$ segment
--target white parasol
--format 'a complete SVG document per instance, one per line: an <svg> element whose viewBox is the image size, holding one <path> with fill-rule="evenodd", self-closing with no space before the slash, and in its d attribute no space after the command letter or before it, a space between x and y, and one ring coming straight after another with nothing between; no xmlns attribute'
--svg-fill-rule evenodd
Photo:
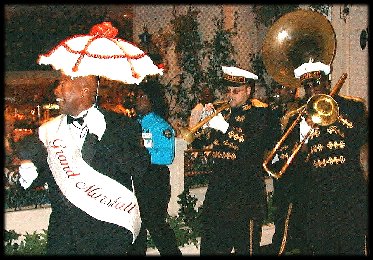
<svg viewBox="0 0 373 260"><path fill-rule="evenodd" d="M38 64L50 65L56 70L61 70L66 76L75 77L93 75L108 78L106 79L120 81L126 84L138 84L148 75L152 75L163 74L163 69L157 67L146 53L133 44L125 40L116 37L118 30L109 22L103 22L92 27L90 31L89 35L75 35L66 39L61 42L49 52L43 55L39 55Z"/></svg>

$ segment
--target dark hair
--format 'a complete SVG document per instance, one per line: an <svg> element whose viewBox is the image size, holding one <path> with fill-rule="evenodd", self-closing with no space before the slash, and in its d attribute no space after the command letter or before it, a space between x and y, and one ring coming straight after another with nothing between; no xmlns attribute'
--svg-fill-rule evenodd
<svg viewBox="0 0 373 260"><path fill-rule="evenodd" d="M157 77L151 77L147 76L138 86L138 88L142 90L147 95L152 107L152 111L165 119L167 119L168 115L168 107L164 93L164 91L165 87L160 83Z"/></svg>
<svg viewBox="0 0 373 260"><path fill-rule="evenodd" d="M213 102L215 98L213 90L209 87L205 85L201 89L199 100L199 102L203 104L204 105L208 103L212 103Z"/></svg>
<svg viewBox="0 0 373 260"><path fill-rule="evenodd" d="M251 88L250 90L250 94L249 98L251 99L255 97L254 96L256 91L256 85L254 80L249 80L247 83L247 85Z"/></svg>

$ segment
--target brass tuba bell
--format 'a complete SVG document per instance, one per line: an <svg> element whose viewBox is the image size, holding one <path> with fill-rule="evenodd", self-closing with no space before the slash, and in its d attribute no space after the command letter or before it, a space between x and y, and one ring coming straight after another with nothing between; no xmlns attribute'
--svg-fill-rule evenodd
<svg viewBox="0 0 373 260"><path fill-rule="evenodd" d="M331 64L334 58L336 47L336 39L334 30L328 19L322 14L316 11L300 9L281 16L269 29L263 43L262 50L263 61L269 75L278 83L286 87L293 88L300 87L300 80L295 78L294 71L299 66L311 60L319 61L325 64ZM338 119L339 113L338 105L332 96L338 93L347 77L347 73L344 73L332 90L329 95L322 94L311 97L306 104L295 110L290 112L286 116L298 114L297 118L285 132L275 146L266 157L263 163L263 167L267 173L277 179L281 177L293 160L312 131L309 131L305 138L299 143L295 144L289 157L278 173L271 170L268 165L294 128L300 121L302 115L306 116L316 125L326 126L334 122Z"/></svg>
<svg viewBox="0 0 373 260"><path fill-rule="evenodd" d="M300 9L281 16L269 29L264 40L262 48L262 54L263 60L267 73L278 83L286 87L295 88L300 86L300 80L294 77L294 69L311 59L322 62L325 64L331 64L335 55L336 47L336 38L334 30L328 19L322 14L316 11Z"/></svg>

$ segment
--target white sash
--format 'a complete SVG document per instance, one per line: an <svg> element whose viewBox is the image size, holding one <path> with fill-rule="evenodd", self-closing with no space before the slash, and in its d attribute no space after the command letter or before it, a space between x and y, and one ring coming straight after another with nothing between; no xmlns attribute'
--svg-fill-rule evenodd
<svg viewBox="0 0 373 260"><path fill-rule="evenodd" d="M83 160L80 149L74 143L68 129L67 125L63 121L64 117L60 116L39 127L39 138L46 146L48 153L48 163L57 184L66 198L73 204L94 218L124 227L132 232L134 242L139 232L141 225L141 221L139 208L135 194L124 186L116 181L96 171Z"/></svg>

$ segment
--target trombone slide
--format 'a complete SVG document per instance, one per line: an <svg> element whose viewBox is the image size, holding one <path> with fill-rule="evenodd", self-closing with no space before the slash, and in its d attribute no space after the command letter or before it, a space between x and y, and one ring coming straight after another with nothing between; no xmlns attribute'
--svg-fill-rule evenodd
<svg viewBox="0 0 373 260"><path fill-rule="evenodd" d="M272 176L277 179L281 177L293 160L294 158L313 131L314 127L311 128L303 139L300 143L295 145L293 149L291 154L284 164L279 172L277 174L269 169L268 164L273 158L277 151L300 120L301 116L305 113L309 117L311 113L311 119L315 124L324 126L333 123L338 117L339 112L338 105L332 96L338 93L343 85L347 77L347 73L343 73L340 78L331 91L329 95L321 94L313 96L308 100L306 104L299 108L295 112L299 114L292 124L282 136L270 153L265 159L262 165L265 171ZM320 102L325 102L330 104L331 109L325 115L321 109L315 109L314 105ZM313 113L319 122L315 121L311 112L310 114L310 109ZM315 111L311 110L312 107Z"/></svg>

